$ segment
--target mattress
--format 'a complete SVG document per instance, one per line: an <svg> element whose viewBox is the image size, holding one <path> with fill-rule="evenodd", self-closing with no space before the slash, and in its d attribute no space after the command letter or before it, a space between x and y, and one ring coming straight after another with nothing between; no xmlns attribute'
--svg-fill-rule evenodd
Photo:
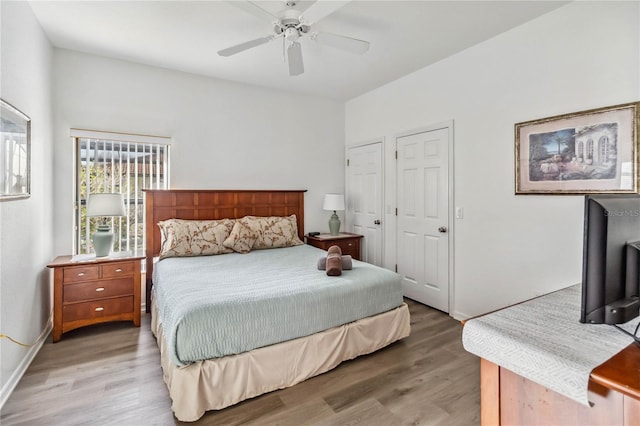
<svg viewBox="0 0 640 426"><path fill-rule="evenodd" d="M154 266L153 288L159 321L163 328L171 363L180 366L207 359L223 357L309 335L394 309L403 303L400 276L393 272L362 262L354 261L352 270L343 271L340 277L330 277L316 268L317 259L327 253L307 245L293 247L253 251L246 254L231 253L226 255L163 259Z"/></svg>

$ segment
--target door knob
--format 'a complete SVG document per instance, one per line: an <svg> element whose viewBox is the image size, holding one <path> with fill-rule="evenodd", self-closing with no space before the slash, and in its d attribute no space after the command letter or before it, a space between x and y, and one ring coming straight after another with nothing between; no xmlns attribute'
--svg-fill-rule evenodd
<svg viewBox="0 0 640 426"><path fill-rule="evenodd" d="M442 226L438 228L438 231L441 233L445 233L447 232L447 228L446 226Z"/></svg>
<svg viewBox="0 0 640 426"><path fill-rule="evenodd" d="M378 220L374 220L374 224L379 225L381 224L381 221L377 219Z"/></svg>

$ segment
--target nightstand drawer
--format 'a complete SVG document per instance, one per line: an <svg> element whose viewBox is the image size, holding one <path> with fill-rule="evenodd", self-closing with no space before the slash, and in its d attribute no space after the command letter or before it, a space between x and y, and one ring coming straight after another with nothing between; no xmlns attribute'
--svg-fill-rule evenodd
<svg viewBox="0 0 640 426"><path fill-rule="evenodd" d="M85 282L83 281L98 279L99 277L100 266L96 265L90 266L80 266L76 267L64 268L63 273L63 284L78 282Z"/></svg>
<svg viewBox="0 0 640 426"><path fill-rule="evenodd" d="M133 302L133 296L122 297L89 302L71 304L63 306L63 314L66 321L86 320L104 317L121 314L132 313L134 309Z"/></svg>
<svg viewBox="0 0 640 426"><path fill-rule="evenodd" d="M63 297L63 302L68 303L86 301L111 297L133 295L134 289L134 281L132 277L125 278L90 282L74 284L66 286Z"/></svg>
<svg viewBox="0 0 640 426"><path fill-rule="evenodd" d="M345 254L351 254L354 252L355 248L355 241L351 240L347 240L349 241L336 241L331 244L332 245L336 245L340 247L342 253Z"/></svg>
<svg viewBox="0 0 640 426"><path fill-rule="evenodd" d="M126 262L102 265L102 278L107 278L133 275L135 268L135 264L131 261Z"/></svg>

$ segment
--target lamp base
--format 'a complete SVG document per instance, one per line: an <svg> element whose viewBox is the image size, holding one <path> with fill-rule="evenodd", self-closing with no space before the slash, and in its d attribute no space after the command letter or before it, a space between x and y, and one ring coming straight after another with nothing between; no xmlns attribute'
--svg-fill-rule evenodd
<svg viewBox="0 0 640 426"><path fill-rule="evenodd" d="M339 234L340 226L341 224L338 216L335 211L334 211L329 221L329 225L330 233L333 236L338 236Z"/></svg>
<svg viewBox="0 0 640 426"><path fill-rule="evenodd" d="M97 230L92 236L92 240L96 256L97 257L104 257L109 256L112 247L114 236L110 229L109 225L99 225Z"/></svg>

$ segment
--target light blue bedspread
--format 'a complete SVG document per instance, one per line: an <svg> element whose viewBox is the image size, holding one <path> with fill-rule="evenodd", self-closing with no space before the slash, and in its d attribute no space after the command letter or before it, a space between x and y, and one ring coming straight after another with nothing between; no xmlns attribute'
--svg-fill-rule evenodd
<svg viewBox="0 0 640 426"><path fill-rule="evenodd" d="M306 245L294 247L253 251L246 254L231 253L222 255L163 259L154 265L153 288L158 313L171 354L171 361L178 365L245 352L260 347L308 335L393 309L401 305L403 301L399 274L354 259L352 270L345 270L340 277L330 277L316 268L318 258L327 255L325 251Z"/></svg>

